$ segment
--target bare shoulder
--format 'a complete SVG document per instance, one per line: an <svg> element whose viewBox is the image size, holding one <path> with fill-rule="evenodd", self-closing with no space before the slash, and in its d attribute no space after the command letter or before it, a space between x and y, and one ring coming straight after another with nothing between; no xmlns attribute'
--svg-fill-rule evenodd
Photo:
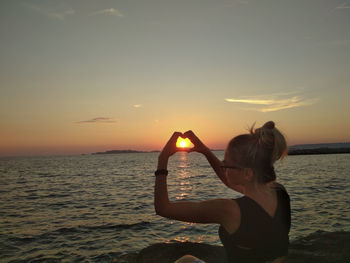
<svg viewBox="0 0 350 263"><path fill-rule="evenodd" d="M170 202L166 207L166 208L156 212L157 214L168 218L187 222L202 223L217 223L222 224L222 222L226 221L229 216L232 216L237 213L237 205L235 201L228 199L209 199L211 200L199 201L180 201Z"/></svg>
<svg viewBox="0 0 350 263"><path fill-rule="evenodd" d="M207 202L210 203L215 206L221 211L221 215L224 217L230 217L236 215L240 213L240 209L238 203L233 199L226 199L223 198L219 199L215 199L211 200L203 201L203 203Z"/></svg>
<svg viewBox="0 0 350 263"><path fill-rule="evenodd" d="M240 212L239 206L236 200L234 199L218 199L216 200L220 200L221 206L225 213L229 214L231 215L236 214Z"/></svg>
<svg viewBox="0 0 350 263"><path fill-rule="evenodd" d="M220 215L220 222L231 221L233 220L231 219L235 219L240 216L240 209L238 204L235 199L226 199L223 198L219 199L215 199L203 201L201 202L202 204L206 203L211 204L207 206L207 208L211 206L211 207L215 207L217 211L217 214Z"/></svg>
<svg viewBox="0 0 350 263"><path fill-rule="evenodd" d="M225 213L222 219L221 225L222 225L229 234L233 234L239 228L241 215L240 214L240 209L238 204L236 200L232 199L226 199L224 203L225 210L224 208Z"/></svg>

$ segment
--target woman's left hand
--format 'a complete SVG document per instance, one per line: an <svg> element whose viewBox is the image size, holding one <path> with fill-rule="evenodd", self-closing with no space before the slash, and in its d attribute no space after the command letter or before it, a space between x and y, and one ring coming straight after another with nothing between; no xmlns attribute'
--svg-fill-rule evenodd
<svg viewBox="0 0 350 263"><path fill-rule="evenodd" d="M176 146L177 138L183 135L181 132L174 132L170 139L169 140L164 147L159 156L160 157L164 158L168 158L179 150Z"/></svg>

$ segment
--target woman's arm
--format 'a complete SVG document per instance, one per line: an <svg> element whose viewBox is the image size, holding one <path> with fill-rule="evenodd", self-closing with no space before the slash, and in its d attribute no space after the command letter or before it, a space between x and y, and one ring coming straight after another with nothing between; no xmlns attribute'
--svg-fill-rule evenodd
<svg viewBox="0 0 350 263"><path fill-rule="evenodd" d="M223 183L227 186L226 177L224 171L221 167L222 163L210 150L205 144L201 142L199 138L190 130L186 132L185 131L184 135L187 139L188 137L194 145L194 148L190 150L190 152L195 151L201 153L205 156L217 175Z"/></svg>
<svg viewBox="0 0 350 263"><path fill-rule="evenodd" d="M163 210L168 207L169 203L168 193L167 188L167 175L157 175L155 181L154 202L156 214L161 215ZM160 155L158 158L158 164L157 169L167 169L168 158L165 157Z"/></svg>
<svg viewBox="0 0 350 263"><path fill-rule="evenodd" d="M235 207L236 203L228 199L216 199L198 202L180 201L172 202L169 200L167 186L167 175L157 175L155 181L154 202L156 214L164 217L187 222L204 223L216 223L221 224L227 217L231 215L233 211L232 209L236 209L239 207ZM174 133L158 158L158 169L167 169L168 160L170 156L176 152L176 140L180 133Z"/></svg>
<svg viewBox="0 0 350 263"><path fill-rule="evenodd" d="M225 173L221 166L222 164L222 162L211 152L209 148L207 148L207 150L203 152L203 153L207 159L211 166L214 170L217 175L223 183L227 186L228 186L226 179Z"/></svg>

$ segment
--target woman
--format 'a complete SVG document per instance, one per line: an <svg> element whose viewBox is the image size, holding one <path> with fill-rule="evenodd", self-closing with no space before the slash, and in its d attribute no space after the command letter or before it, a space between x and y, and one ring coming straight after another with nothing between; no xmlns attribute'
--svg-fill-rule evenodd
<svg viewBox="0 0 350 263"><path fill-rule="evenodd" d="M284 157L287 153L287 145L284 137L275 127L275 123L271 121L266 123L260 128L250 130L250 134L244 134L235 137L229 142L222 162L207 148L191 130L184 133L175 132L167 143L158 157L158 167L156 173L154 200L156 213L164 217L187 222L204 223L214 223L219 224L219 235L225 249L228 262L254 262L258 263L269 262L278 263L282 262L288 251L289 240L288 236L290 228L290 205L289 196L284 187L276 182L276 176L273 165L275 161ZM168 158L179 150L176 146L176 142L179 136L189 138L195 147L190 150L204 154L218 176L226 186L243 194L243 197L235 199L214 199L197 202L183 201L169 202L166 179ZM176 263L203 262L197 258L187 255L176 261Z"/></svg>

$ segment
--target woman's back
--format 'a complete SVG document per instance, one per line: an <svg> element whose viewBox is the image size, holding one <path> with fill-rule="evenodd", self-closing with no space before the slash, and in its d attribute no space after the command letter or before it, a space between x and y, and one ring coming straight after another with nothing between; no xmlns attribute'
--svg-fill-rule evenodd
<svg viewBox="0 0 350 263"><path fill-rule="evenodd" d="M240 212L240 223L237 229L234 233L230 233L226 228L220 225L219 232L220 238L225 248L229 262L265 262L272 261L277 258L287 254L289 242L288 235L290 227L290 203L289 196L282 185L276 185L275 189L277 198L277 207L273 216L272 216L257 202L248 196L244 196L235 200L239 206Z"/></svg>

